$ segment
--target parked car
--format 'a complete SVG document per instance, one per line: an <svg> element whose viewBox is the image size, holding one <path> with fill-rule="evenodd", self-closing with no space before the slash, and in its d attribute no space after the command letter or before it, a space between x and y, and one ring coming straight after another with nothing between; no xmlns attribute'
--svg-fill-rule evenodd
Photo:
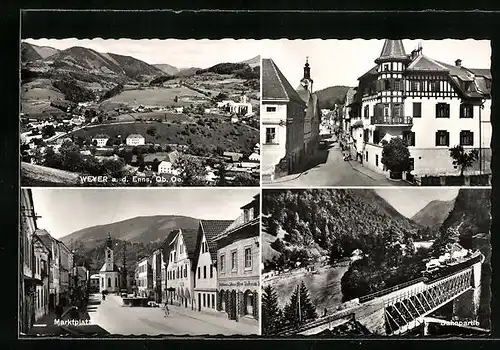
<svg viewBox="0 0 500 350"><path fill-rule="evenodd" d="M128 293L129 292L125 289L122 289L120 292L120 296L123 297L127 297Z"/></svg>
<svg viewBox="0 0 500 350"><path fill-rule="evenodd" d="M161 306L157 303L153 301L150 301L146 304L150 307L159 307Z"/></svg>

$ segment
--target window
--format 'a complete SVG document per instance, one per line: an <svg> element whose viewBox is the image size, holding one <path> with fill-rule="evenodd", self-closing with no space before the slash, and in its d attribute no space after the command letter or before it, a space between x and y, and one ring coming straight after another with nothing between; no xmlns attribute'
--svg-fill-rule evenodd
<svg viewBox="0 0 500 350"><path fill-rule="evenodd" d="M223 253L220 257L220 271L223 272L225 271L225 256Z"/></svg>
<svg viewBox="0 0 500 350"><path fill-rule="evenodd" d="M40 290L37 290L37 307L40 308Z"/></svg>
<svg viewBox="0 0 500 350"><path fill-rule="evenodd" d="M443 130L438 130L436 133L436 146L449 146L449 134L447 131Z"/></svg>
<svg viewBox="0 0 500 350"><path fill-rule="evenodd" d="M403 135L403 139L409 147L410 146L415 146L415 132L404 132Z"/></svg>
<svg viewBox="0 0 500 350"><path fill-rule="evenodd" d="M379 158L378 154L376 154L375 160L375 164L378 168L379 162Z"/></svg>
<svg viewBox="0 0 500 350"><path fill-rule="evenodd" d="M245 268L251 268L252 266L252 257L251 248L249 247L247 248L245 248Z"/></svg>
<svg viewBox="0 0 500 350"><path fill-rule="evenodd" d="M402 91L402 85L400 80L395 80L394 83L394 90L397 91Z"/></svg>
<svg viewBox="0 0 500 350"><path fill-rule="evenodd" d="M276 128L266 128L266 143L270 144L274 144L277 143L276 132Z"/></svg>
<svg viewBox="0 0 500 350"><path fill-rule="evenodd" d="M460 145L465 146L473 146L473 132L472 132L468 130L462 130L460 133Z"/></svg>
<svg viewBox="0 0 500 350"><path fill-rule="evenodd" d="M439 92L440 90L440 81L429 81L428 90L432 92Z"/></svg>
<svg viewBox="0 0 500 350"><path fill-rule="evenodd" d="M384 105L383 108L384 113L384 117L388 117L389 115L389 107L388 105Z"/></svg>
<svg viewBox="0 0 500 350"><path fill-rule="evenodd" d="M210 278L213 278L213 266L211 263L210 268Z"/></svg>
<svg viewBox="0 0 500 350"><path fill-rule="evenodd" d="M108 277L107 282L107 287L111 288L109 287L111 287L111 279L112 278Z"/></svg>
<svg viewBox="0 0 500 350"><path fill-rule="evenodd" d="M449 118L449 104L445 103L437 103L436 106L436 118Z"/></svg>
<svg viewBox="0 0 500 350"><path fill-rule="evenodd" d="M203 307L206 307L206 295L207 294L203 293Z"/></svg>
<svg viewBox="0 0 500 350"><path fill-rule="evenodd" d="M184 270L184 277L187 278L187 265L185 265Z"/></svg>
<svg viewBox="0 0 500 350"><path fill-rule="evenodd" d="M203 272L204 277L202 278L206 279L207 277L207 271L206 266L206 265L202 267L204 267Z"/></svg>
<svg viewBox="0 0 500 350"><path fill-rule="evenodd" d="M109 260L111 257L111 251L108 250L107 254L108 252L107 256Z"/></svg>
<svg viewBox="0 0 500 350"><path fill-rule="evenodd" d="M467 104L461 104L460 109L460 118L473 118L473 105Z"/></svg>
<svg viewBox="0 0 500 350"><path fill-rule="evenodd" d="M409 167L409 171L413 171L414 169L414 158L409 158L409 163L410 163Z"/></svg>
<svg viewBox="0 0 500 350"><path fill-rule="evenodd" d="M215 296L213 293L211 296L211 304L213 309L215 309Z"/></svg>
<svg viewBox="0 0 500 350"><path fill-rule="evenodd" d="M416 118L420 118L421 116L421 102L413 102L413 117Z"/></svg>
<svg viewBox="0 0 500 350"><path fill-rule="evenodd" d="M202 278L201 277L201 272L200 271L201 267L198 267L198 279Z"/></svg>
<svg viewBox="0 0 500 350"><path fill-rule="evenodd" d="M411 91L420 91L421 86L419 81L411 81L410 86Z"/></svg>
<svg viewBox="0 0 500 350"><path fill-rule="evenodd" d="M384 64L383 67L384 72L385 71L389 71L390 69L390 68L389 64Z"/></svg>
<svg viewBox="0 0 500 350"><path fill-rule="evenodd" d="M393 107L393 113L394 111L393 116L396 117L400 117L401 115L401 105L399 104L394 104Z"/></svg>
<svg viewBox="0 0 500 350"><path fill-rule="evenodd" d="M237 252L235 251L234 250L231 254L231 270L233 271L237 271Z"/></svg>
<svg viewBox="0 0 500 350"><path fill-rule="evenodd" d="M276 107L272 107L268 106L267 108L266 106L266 112L276 112Z"/></svg>
<svg viewBox="0 0 500 350"><path fill-rule="evenodd" d="M369 107L367 104L364 108L364 115L365 119L368 119L369 117Z"/></svg>
<svg viewBox="0 0 500 350"><path fill-rule="evenodd" d="M383 81L383 90L390 90L391 88L390 80L386 79L384 80Z"/></svg>
<svg viewBox="0 0 500 350"><path fill-rule="evenodd" d="M366 151L365 154L365 160L368 161L368 151Z"/></svg>

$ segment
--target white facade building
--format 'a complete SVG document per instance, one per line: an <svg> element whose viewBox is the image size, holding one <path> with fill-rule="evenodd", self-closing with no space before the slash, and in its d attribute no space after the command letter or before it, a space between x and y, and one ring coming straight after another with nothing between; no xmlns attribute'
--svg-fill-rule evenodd
<svg viewBox="0 0 500 350"><path fill-rule="evenodd" d="M92 139L92 143L94 143L95 142L97 147L102 147L106 146L107 143L110 138L108 135L100 134L102 135L97 135Z"/></svg>
<svg viewBox="0 0 500 350"><path fill-rule="evenodd" d="M216 312L217 298L217 270L216 266L217 260L217 245L212 239L217 235L223 232L232 222L227 220L200 220L197 241L197 260L195 274L195 298L198 311L209 311Z"/></svg>
<svg viewBox="0 0 500 350"><path fill-rule="evenodd" d="M151 262L149 257L143 257L138 263L138 278L137 282L138 292L139 296L144 297L149 297L151 293L153 288L153 284Z"/></svg>
<svg viewBox="0 0 500 350"><path fill-rule="evenodd" d="M100 291L107 291L113 293L119 292L120 286L120 275L119 270L114 261L114 252L111 237L108 233L105 251L105 262L99 272L100 278Z"/></svg>
<svg viewBox="0 0 500 350"><path fill-rule="evenodd" d="M138 134L130 134L126 139L126 144L130 146L134 146L145 145L145 139L142 135Z"/></svg>
<svg viewBox="0 0 500 350"><path fill-rule="evenodd" d="M421 47L410 54L406 54L401 40L386 40L379 58L375 60L376 65L358 79L359 83L354 103L358 108L350 119L356 151L368 168L382 173L387 172L382 163L382 139L387 141L394 137L403 138L408 145L410 153L410 170L413 175L426 175L459 174L461 170L452 164L449 149L460 144L465 150L478 149L482 157L480 164L475 164L469 173L485 172L489 168L491 132L490 114L491 104L491 74L489 69L475 68L465 68L459 59L452 65L441 62L424 55Z"/></svg>

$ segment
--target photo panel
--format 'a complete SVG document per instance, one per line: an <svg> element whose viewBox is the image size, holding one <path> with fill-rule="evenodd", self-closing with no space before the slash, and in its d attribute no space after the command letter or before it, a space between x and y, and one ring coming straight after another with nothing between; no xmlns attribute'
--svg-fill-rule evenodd
<svg viewBox="0 0 500 350"><path fill-rule="evenodd" d="M133 186L259 186L260 178L259 112L260 98L260 59L257 42L253 40L210 40L144 39L39 39L23 38L20 45L21 73L20 102L21 186L116 186L120 187Z"/></svg>
<svg viewBox="0 0 500 350"><path fill-rule="evenodd" d="M260 190L249 188L228 191L216 189L74 189L26 188L21 191L20 237L19 326L20 337L52 337L103 338L116 335L141 337L156 336L247 336L260 334Z"/></svg>
<svg viewBox="0 0 500 350"><path fill-rule="evenodd" d="M372 189L264 189L262 195L262 264L262 334L275 337L313 336L320 337L432 337L489 336L491 331L491 274L490 189L453 188L425 189L378 188Z"/></svg>
<svg viewBox="0 0 500 350"><path fill-rule="evenodd" d="M491 87L492 77L490 67L491 48L489 40L422 40L352 39L264 40L262 46L262 103L261 108L262 178L264 187L368 186L491 186Z"/></svg>

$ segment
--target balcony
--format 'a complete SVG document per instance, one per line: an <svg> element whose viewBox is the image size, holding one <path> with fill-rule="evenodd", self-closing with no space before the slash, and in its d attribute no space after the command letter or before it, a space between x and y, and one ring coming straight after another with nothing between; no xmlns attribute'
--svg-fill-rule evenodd
<svg viewBox="0 0 500 350"><path fill-rule="evenodd" d="M400 126L409 126L413 125L412 117L408 116L393 117L379 116L375 116L371 117L371 124L374 125L381 125Z"/></svg>

